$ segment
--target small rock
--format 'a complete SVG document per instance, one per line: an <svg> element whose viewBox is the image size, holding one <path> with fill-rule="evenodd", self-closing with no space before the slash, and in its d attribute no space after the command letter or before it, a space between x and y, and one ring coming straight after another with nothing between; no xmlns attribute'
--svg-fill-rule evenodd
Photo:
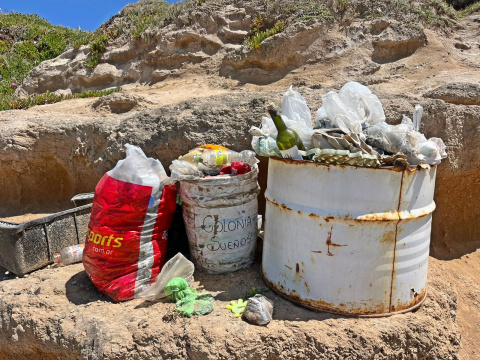
<svg viewBox="0 0 480 360"><path fill-rule="evenodd" d="M72 93L71 89L60 89L55 91L52 93L58 96L68 97L72 95Z"/></svg>
<svg viewBox="0 0 480 360"><path fill-rule="evenodd" d="M471 46L465 43L461 42L457 42L453 45L458 49L464 50L468 50L471 49Z"/></svg>
<svg viewBox="0 0 480 360"><path fill-rule="evenodd" d="M259 325L266 325L272 320L273 308L273 302L262 295L258 294L253 297L249 299L244 313L245 318L252 323Z"/></svg>

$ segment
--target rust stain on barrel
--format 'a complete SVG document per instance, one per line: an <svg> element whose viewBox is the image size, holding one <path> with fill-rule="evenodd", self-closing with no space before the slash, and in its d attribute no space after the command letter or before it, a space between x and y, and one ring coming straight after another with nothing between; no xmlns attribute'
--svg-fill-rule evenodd
<svg viewBox="0 0 480 360"><path fill-rule="evenodd" d="M391 243L395 242L396 238L396 231L388 231L384 233L381 240L382 243Z"/></svg>
<svg viewBox="0 0 480 360"><path fill-rule="evenodd" d="M331 229L328 233L328 235L326 243L328 249L327 254L329 256L333 256L333 255L330 251L330 246L336 247L340 247L347 246L349 245L343 245L337 244L332 242L331 237L332 239L333 226L332 224Z"/></svg>

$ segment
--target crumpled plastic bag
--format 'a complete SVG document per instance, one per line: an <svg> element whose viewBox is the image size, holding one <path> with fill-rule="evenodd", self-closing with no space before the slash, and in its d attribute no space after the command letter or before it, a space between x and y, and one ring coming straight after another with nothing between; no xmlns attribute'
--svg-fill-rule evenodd
<svg viewBox="0 0 480 360"><path fill-rule="evenodd" d="M163 166L159 160L151 158L148 159L141 148L127 143L125 145L126 151L126 155L125 159L119 160L114 168L106 173L113 178L124 182L152 187L152 194L156 194L163 185L170 185L174 183L167 175Z"/></svg>
<svg viewBox="0 0 480 360"><path fill-rule="evenodd" d="M165 287L165 295L171 295L172 299L176 304L174 309L178 312L185 316L190 317L193 315L205 315L213 311L215 302L213 296L209 293L198 294L194 288L190 287L186 280L180 277L177 277L170 280Z"/></svg>
<svg viewBox="0 0 480 360"><path fill-rule="evenodd" d="M384 123L377 124L366 129L367 135L367 143L372 146L393 154L400 152L407 156L407 160L410 165L417 165L421 163L431 165L439 164L443 158L447 157L445 144L442 139L436 138L427 139L423 134L416 130L420 125L423 109L420 105L416 105L414 113L415 123L409 118L403 115L402 123L398 125L391 125Z"/></svg>
<svg viewBox="0 0 480 360"><path fill-rule="evenodd" d="M294 121L300 124L304 123L307 128L312 128L311 117L311 112L304 98L298 92L293 90L293 85L291 85L289 89L285 92L283 96L282 109L282 114Z"/></svg>
<svg viewBox="0 0 480 360"><path fill-rule="evenodd" d="M377 96L373 94L369 88L356 82L347 82L341 89L338 94L333 91L328 92L322 99L323 103L322 107L318 110L315 119L315 127L320 128L327 117L330 120L333 127L338 127L347 134L355 133L358 134L362 132L362 128L385 122L385 116L382 105Z"/></svg>
<svg viewBox="0 0 480 360"><path fill-rule="evenodd" d="M135 296L138 298L142 298L149 301L152 301L169 296L172 292L166 293L165 288L168 283L173 279L178 277L183 278L189 285L192 281L192 277L194 272L194 264L183 256L180 252L164 264L164 265L160 273L157 277L156 281L145 290Z"/></svg>
<svg viewBox="0 0 480 360"><path fill-rule="evenodd" d="M407 124L392 125L385 123L380 123L366 129L367 138L366 143L375 148L379 148L389 153L394 154L401 151L402 148L405 148L405 142L409 128Z"/></svg>
<svg viewBox="0 0 480 360"><path fill-rule="evenodd" d="M252 136L252 140L251 145L253 149L258 155L263 156L269 157L274 156L281 157L281 153L276 143L276 139L269 135L264 133L259 127L252 126L249 132ZM269 124L263 125L263 123L268 121L268 118L264 117L262 120L262 127L266 129L269 127Z"/></svg>
<svg viewBox="0 0 480 360"><path fill-rule="evenodd" d="M186 161L182 160L173 160L169 168L171 172L171 179L175 181L186 180L192 180L203 177L203 174L199 167L192 164Z"/></svg>

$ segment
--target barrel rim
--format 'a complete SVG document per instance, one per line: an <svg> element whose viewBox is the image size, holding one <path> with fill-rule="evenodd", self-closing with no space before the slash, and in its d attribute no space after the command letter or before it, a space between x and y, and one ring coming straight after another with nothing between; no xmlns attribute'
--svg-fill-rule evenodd
<svg viewBox="0 0 480 360"><path fill-rule="evenodd" d="M424 170L433 169L437 167L437 165L426 165L429 167L423 167L419 165L411 166L407 167L403 166L392 166L372 167L344 164L329 164L307 160L297 160L285 158L273 157L269 157L269 161L277 161L293 165L305 165L310 166L309 164L316 166L320 166L330 168L330 167L341 168L350 168L372 170L392 171L399 172L412 172Z"/></svg>

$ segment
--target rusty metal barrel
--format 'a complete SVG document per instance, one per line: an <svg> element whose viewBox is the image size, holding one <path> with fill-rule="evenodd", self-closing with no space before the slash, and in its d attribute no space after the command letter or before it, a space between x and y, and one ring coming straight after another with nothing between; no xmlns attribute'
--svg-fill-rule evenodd
<svg viewBox="0 0 480 360"><path fill-rule="evenodd" d="M339 165L331 165L270 157L267 183L265 224L262 269L263 278L273 289L293 302L315 310L358 316L383 316L414 309L424 301L426 292L432 213L436 207L433 198L435 185L436 167L426 168L373 168Z"/></svg>

